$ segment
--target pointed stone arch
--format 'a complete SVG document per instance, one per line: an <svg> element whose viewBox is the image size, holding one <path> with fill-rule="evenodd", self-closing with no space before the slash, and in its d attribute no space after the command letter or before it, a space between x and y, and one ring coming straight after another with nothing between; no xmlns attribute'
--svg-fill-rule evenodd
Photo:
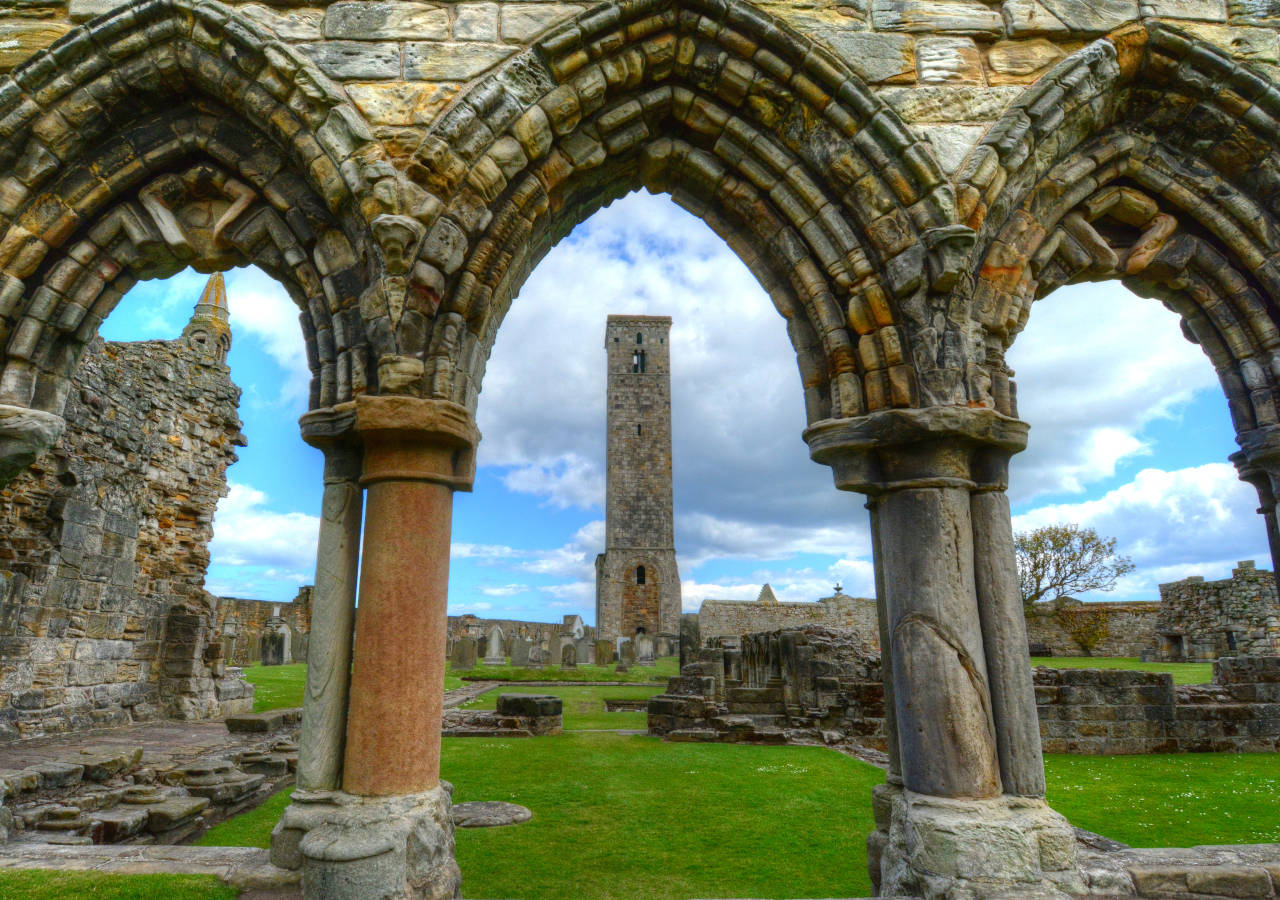
<svg viewBox="0 0 1280 900"><path fill-rule="evenodd" d="M809 421L855 416L880 408L918 406L935 392L931 372L918 381L916 361L940 313L929 306L929 289L948 286L972 234L955 224L953 190L927 147L839 58L744 2L646 0L603 4L554 30L456 99L425 136L405 171L441 199L442 209L423 245L421 272L440 304L428 338L426 393L475 409L489 351L509 304L530 270L556 241L598 208L637 187L670 194L724 237L768 291L786 323L797 354Z"/></svg>
<svg viewBox="0 0 1280 900"><path fill-rule="evenodd" d="M206 272L254 262L283 282L298 305L313 378L311 406L332 405L376 385L376 351L370 350L359 307L362 290L378 274L382 255L369 239L371 219L401 210L402 180L345 94L301 54L221 4L186 0L142 0L73 30L0 81L0 402L22 412L14 422L34 417L55 432L68 377L84 346L123 293L138 279L167 276L189 265Z"/></svg>
<svg viewBox="0 0 1280 900"><path fill-rule="evenodd" d="M970 338L975 358L991 379L990 397L973 398L1010 416L1017 413L1004 353L1025 325L1034 302L1065 282L1118 278L1138 294L1157 297L1182 318L1184 334L1203 347L1218 374L1242 443L1275 426L1280 349L1280 220L1280 94L1269 80L1218 49L1166 25L1125 29L1070 56L1013 107L978 146L963 169L958 190L959 216L979 233L977 264L973 275Z"/></svg>

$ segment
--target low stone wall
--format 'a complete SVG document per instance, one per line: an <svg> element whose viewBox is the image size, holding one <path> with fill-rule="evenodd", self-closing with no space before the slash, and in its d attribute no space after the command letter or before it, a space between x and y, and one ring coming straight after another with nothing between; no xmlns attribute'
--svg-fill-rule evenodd
<svg viewBox="0 0 1280 900"><path fill-rule="evenodd" d="M563 702L561 698L548 695L504 694L498 697L495 710L473 710L454 708L448 709L444 712L442 734L451 737L530 737L561 734L563 724Z"/></svg>
<svg viewBox="0 0 1280 900"><path fill-rule="evenodd" d="M699 635L702 641L708 643L717 638L737 638L743 635L813 625L854 630L878 647L878 633L876 601L870 598L858 598L838 594L812 603L792 603L704 599L698 614Z"/></svg>
<svg viewBox="0 0 1280 900"><path fill-rule="evenodd" d="M1077 604L1059 608L1054 603L1036 603L1026 617L1028 641L1033 656L1039 655L1076 657L1084 655L1137 658L1154 643L1157 623L1162 604L1153 602L1098 603ZM1102 636L1091 651L1087 651L1073 633L1083 626L1088 630L1100 627ZM1082 617L1097 618L1098 623L1082 621Z"/></svg>
<svg viewBox="0 0 1280 900"><path fill-rule="evenodd" d="M1044 752L1083 754L1130 754L1196 752L1274 752L1280 749L1280 657L1255 658L1227 657L1215 661L1213 684L1175 687L1169 674L1108 670L1035 668L1034 679Z"/></svg>

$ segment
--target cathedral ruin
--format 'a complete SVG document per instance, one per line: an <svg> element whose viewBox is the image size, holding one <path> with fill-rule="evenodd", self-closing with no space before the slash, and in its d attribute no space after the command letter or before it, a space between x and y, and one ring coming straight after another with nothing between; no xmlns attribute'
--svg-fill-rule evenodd
<svg viewBox="0 0 1280 900"><path fill-rule="evenodd" d="M0 91L0 480L45 512L11 527L13 559L30 559L29 573L7 584L6 722L83 722L159 705L199 715L221 704L217 657L204 653L208 606L195 578L204 521L172 496L131 496L123 481L94 499L77 492L87 474L58 446L96 395L97 329L136 280L255 264L282 283L296 303L313 381L301 437L326 455L297 789L273 836L272 860L299 873L307 897L460 896L448 793L439 780L448 574L454 492L472 490L485 365L507 310L548 248L603 205L635 189L667 194L724 238L769 293L797 356L795 395L810 459L829 467L854 519L870 512L889 776L875 791L876 829L867 846L884 895L1053 898L1090 893L1105 877L1082 863L1072 826L1046 802L1041 738L1012 548L1007 463L1029 440L1007 354L1041 299L1068 282L1114 279L1168 307L1217 372L1231 416L1239 475L1255 487L1277 557L1280 473L1280 7L1270 0L856 0L816 5L767 0L607 0L601 3L221 2L214 0L25 0L3 6ZM166 409L106 443L168 429L178 443L145 448L163 458L199 427L219 439L196 479L228 462L236 431L222 374L209 366L174 384L198 422ZM171 352L159 347L118 367L148 392ZM154 693L132 689L165 633L164 674ZM35 651L82 640L90 658L36 660ZM144 596L152 578L177 600L161 622ZM1212 860L1167 876L1197 886ZM146 568L131 569L131 550L155 539ZM134 531L137 499L157 512ZM133 642L98 637L130 624ZM72 554L44 552L54 537Z"/></svg>

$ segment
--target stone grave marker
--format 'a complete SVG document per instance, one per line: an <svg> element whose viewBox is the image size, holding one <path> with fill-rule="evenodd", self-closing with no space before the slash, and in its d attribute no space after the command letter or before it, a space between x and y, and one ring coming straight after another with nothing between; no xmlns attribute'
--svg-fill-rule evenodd
<svg viewBox="0 0 1280 900"><path fill-rule="evenodd" d="M595 663L593 642L586 638L580 638L574 642L576 659L578 663L590 665Z"/></svg>
<svg viewBox="0 0 1280 900"><path fill-rule="evenodd" d="M516 667L527 667L530 662L530 658L531 642L523 638L517 637L513 640L511 649L510 662L511 666Z"/></svg>
<svg viewBox="0 0 1280 900"><path fill-rule="evenodd" d="M623 639L618 646L619 663L618 664L618 671L627 671L636 663L634 642L630 639Z"/></svg>
<svg viewBox="0 0 1280 900"><path fill-rule="evenodd" d="M653 638L646 634L638 634L635 640L635 648L636 664L643 666L652 666L656 664L654 652L654 643Z"/></svg>
<svg viewBox="0 0 1280 900"><path fill-rule="evenodd" d="M563 644L561 651L561 668L577 668L577 657L575 645L570 642Z"/></svg>
<svg viewBox="0 0 1280 900"><path fill-rule="evenodd" d="M609 641L605 640L597 640L594 644L595 658L595 664L603 666L608 665L614 662L616 657L613 644Z"/></svg>
<svg viewBox="0 0 1280 900"><path fill-rule="evenodd" d="M474 669L477 661L477 648L475 639L463 637L455 640L451 662L451 666L454 671Z"/></svg>
<svg viewBox="0 0 1280 900"><path fill-rule="evenodd" d="M483 661L485 666L503 666L506 660L503 654L503 632L500 626L494 625L489 632L487 644L487 650Z"/></svg>

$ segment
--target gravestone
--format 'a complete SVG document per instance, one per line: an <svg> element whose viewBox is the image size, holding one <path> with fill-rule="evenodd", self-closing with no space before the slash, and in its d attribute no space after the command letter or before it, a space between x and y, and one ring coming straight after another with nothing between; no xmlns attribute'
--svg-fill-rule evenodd
<svg viewBox="0 0 1280 900"><path fill-rule="evenodd" d="M518 637L513 640L511 650L510 661L511 667L527 667L530 662L530 658L531 642L523 638Z"/></svg>
<svg viewBox="0 0 1280 900"><path fill-rule="evenodd" d="M654 643L653 638L646 634L638 634L635 640L635 648L636 664L643 666L651 666L656 665L654 651Z"/></svg>
<svg viewBox="0 0 1280 900"><path fill-rule="evenodd" d="M619 660L618 667L618 671L627 671L636 663L635 646L631 639L624 639L619 642L618 649Z"/></svg>
<svg viewBox="0 0 1280 900"><path fill-rule="evenodd" d="M475 640L469 637L463 637L455 640L451 661L451 666L454 671L474 669L477 661L477 645Z"/></svg>
<svg viewBox="0 0 1280 900"><path fill-rule="evenodd" d="M553 634L547 644L547 652L546 659L548 663L553 665L557 664L561 658L562 650L566 640L559 634Z"/></svg>
<svg viewBox="0 0 1280 900"><path fill-rule="evenodd" d="M561 668L577 668L577 658L576 649L573 643L565 643L561 650Z"/></svg>
<svg viewBox="0 0 1280 900"><path fill-rule="evenodd" d="M505 658L503 654L503 632L500 626L494 625L489 632L487 644L487 650L483 661L485 666L501 666L505 664Z"/></svg>
<svg viewBox="0 0 1280 900"><path fill-rule="evenodd" d="M686 663L695 661L700 647L700 634L699 619L697 613L688 613L681 616L679 643L679 663L682 670Z"/></svg>
<svg viewBox="0 0 1280 900"><path fill-rule="evenodd" d="M476 638L477 653L478 657L482 658L486 655L488 640L486 636L482 635Z"/></svg>
<svg viewBox="0 0 1280 900"><path fill-rule="evenodd" d="M595 663L593 643L585 637L577 640L574 642L576 659L579 663L590 665Z"/></svg>
<svg viewBox="0 0 1280 900"><path fill-rule="evenodd" d="M613 643L606 640L596 640L594 643L594 649L595 655L594 660L596 665L604 666L612 664L616 658Z"/></svg>

